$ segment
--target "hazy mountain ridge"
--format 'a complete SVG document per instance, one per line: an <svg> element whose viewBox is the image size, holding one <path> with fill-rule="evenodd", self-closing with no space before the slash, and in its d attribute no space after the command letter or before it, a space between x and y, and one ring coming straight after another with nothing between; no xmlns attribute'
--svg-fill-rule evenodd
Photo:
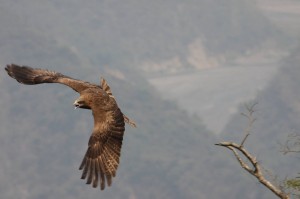
<svg viewBox="0 0 300 199"><path fill-rule="evenodd" d="M92 63L104 65L131 65L142 70L145 64L154 65L178 59L181 69L196 68L203 65L216 65L215 61L220 62L257 51L261 48L275 48L286 39L281 32L269 23L267 18L260 13L252 2L246 0L242 1L233 0L224 4L217 0L212 1L206 0L199 1L189 0L184 2L167 0L163 2L159 1L153 1L149 4L147 1L127 0L120 3L116 1L90 1L83 5L78 1L67 2L50 1L46 3L42 2L36 2L32 5L26 2L12 1L6 2L2 5L5 9L3 15L8 28L17 27L27 30L33 30L40 33L47 38L54 39L59 45L67 46L83 57L87 57ZM171 65L165 72L173 69Z"/></svg>

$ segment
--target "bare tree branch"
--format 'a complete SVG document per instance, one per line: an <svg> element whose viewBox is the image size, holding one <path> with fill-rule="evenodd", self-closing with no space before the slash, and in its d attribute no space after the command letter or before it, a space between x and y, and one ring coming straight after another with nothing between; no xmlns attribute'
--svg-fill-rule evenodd
<svg viewBox="0 0 300 199"><path fill-rule="evenodd" d="M217 144L216 145L225 147L232 151L243 169L244 169L252 175L258 179L258 181L270 190L276 195L280 198L285 199L289 199L289 196L279 188L275 186L269 181L264 176L260 165L254 156L253 156L241 145L231 142L221 142ZM248 165L241 157L238 153L237 151L238 151L243 154L244 157L249 161L251 165Z"/></svg>
<svg viewBox="0 0 300 199"><path fill-rule="evenodd" d="M261 167L256 158L252 155L244 148L244 144L246 140L250 134L251 130L256 119L253 115L255 111L254 108L257 104L258 103L254 103L251 105L246 105L247 113L242 113L242 115L246 117L248 119L248 123L246 128L244 130L245 137L242 140L241 144L237 144L233 142L221 142L217 144L216 145L224 147L232 151L235 157L243 169L250 173L253 176L257 178L257 180L271 191L277 196L282 199L289 199L289 195L284 192L284 191L279 188L281 187L277 187L269 181L267 180L262 171ZM244 161L243 158L247 160L248 161Z"/></svg>
<svg viewBox="0 0 300 199"><path fill-rule="evenodd" d="M249 136L253 125L256 120L256 119L253 115L254 111L255 112L254 108L258 103L256 102L250 105L245 105L246 109L247 109L247 113L240 113L248 119L248 123L246 128L244 130L245 137L243 139L240 145L243 146L245 141L246 141L247 137Z"/></svg>

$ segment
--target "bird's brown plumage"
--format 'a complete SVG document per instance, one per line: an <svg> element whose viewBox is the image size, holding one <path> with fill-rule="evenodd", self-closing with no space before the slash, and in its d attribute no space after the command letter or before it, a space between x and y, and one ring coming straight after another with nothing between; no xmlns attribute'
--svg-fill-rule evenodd
<svg viewBox="0 0 300 199"><path fill-rule="evenodd" d="M125 122L126 122L135 127L135 123L122 113L117 104L109 86L103 78L101 81L101 85L97 85L74 79L57 72L41 69L36 69L26 66L19 66L12 63L5 68L9 76L21 83L31 85L45 83L59 83L70 87L80 94L80 97L75 101L74 105L80 108L91 109L94 117L94 128L88 143L88 148L79 169L83 170L81 178L83 179L87 179L87 184L92 184L93 187L97 187L99 181L101 190L105 188L106 183L109 187L112 182L112 178L115 177L119 162L123 137L125 129Z"/></svg>

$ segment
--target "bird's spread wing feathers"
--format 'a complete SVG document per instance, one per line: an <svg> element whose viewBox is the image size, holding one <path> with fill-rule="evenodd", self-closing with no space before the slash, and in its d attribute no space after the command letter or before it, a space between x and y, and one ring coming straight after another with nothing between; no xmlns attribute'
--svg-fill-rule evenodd
<svg viewBox="0 0 300 199"><path fill-rule="evenodd" d="M81 164L79 169L83 171L81 179L87 179L87 184L91 184L95 187L97 187L100 180L100 189L103 190L106 183L109 187L112 182L112 178L115 177L117 168L118 168L121 149L125 127L123 115L118 107L113 113L113 120L107 127L101 128L95 128L100 124L95 124L94 132L92 134L89 140L88 148L84 158ZM107 125L106 123L102 125Z"/></svg>
<svg viewBox="0 0 300 199"><path fill-rule="evenodd" d="M4 69L7 71L8 75L15 79L20 83L31 85L45 83L60 83L68 86L75 90L75 91L79 93L87 88L95 85L79 80L77 80L56 72L43 69L35 69L30 67L24 66L20 66L13 64L10 65L6 65L8 66Z"/></svg>

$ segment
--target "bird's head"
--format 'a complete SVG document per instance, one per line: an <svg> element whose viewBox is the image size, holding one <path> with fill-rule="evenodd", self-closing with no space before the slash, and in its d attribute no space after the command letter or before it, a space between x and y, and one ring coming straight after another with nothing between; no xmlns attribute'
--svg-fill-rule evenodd
<svg viewBox="0 0 300 199"><path fill-rule="evenodd" d="M83 99L79 98L72 104L75 106L75 109L79 108L86 109L91 109L90 106L87 105L87 104Z"/></svg>

